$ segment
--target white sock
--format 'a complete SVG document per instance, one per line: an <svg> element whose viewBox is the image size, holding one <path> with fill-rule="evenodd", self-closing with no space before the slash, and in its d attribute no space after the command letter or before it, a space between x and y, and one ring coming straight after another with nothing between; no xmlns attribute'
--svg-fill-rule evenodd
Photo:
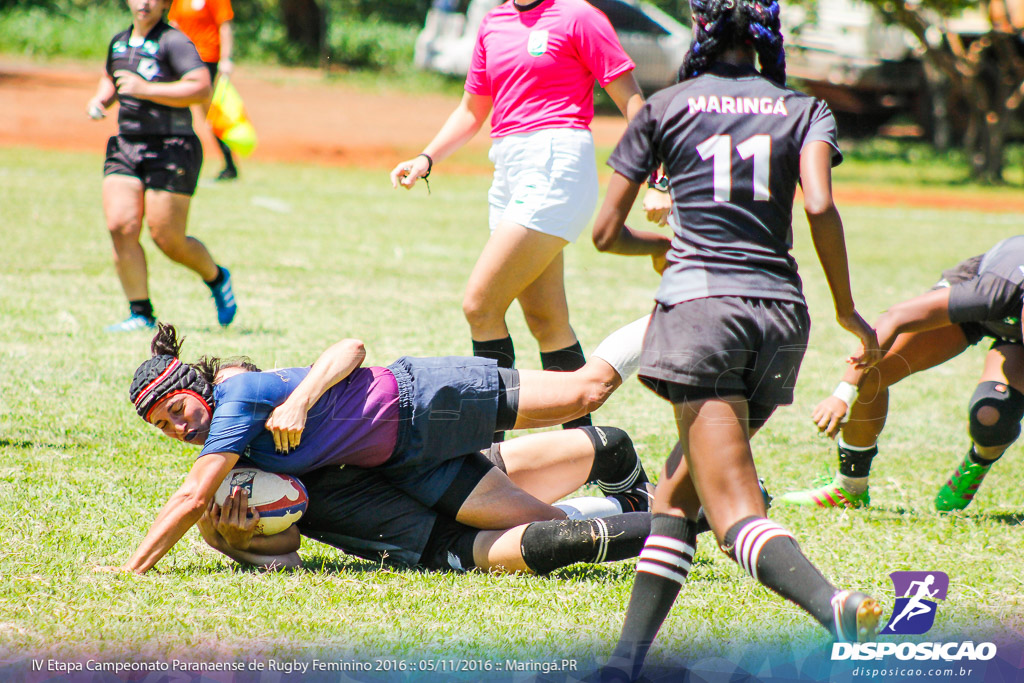
<svg viewBox="0 0 1024 683"><path fill-rule="evenodd" d="M639 366L643 340L651 315L646 315L613 332L600 343L596 349L592 352L591 357L597 357L607 362L616 370L623 382L636 373Z"/></svg>
<svg viewBox="0 0 1024 683"><path fill-rule="evenodd" d="M568 520L583 520L599 518L622 514L621 504L616 500L606 497L578 497L554 504L554 506L566 512Z"/></svg>
<svg viewBox="0 0 1024 683"><path fill-rule="evenodd" d="M854 494L860 494L866 491L868 488L869 477L851 477L841 474L837 474L837 479L841 487L848 492Z"/></svg>

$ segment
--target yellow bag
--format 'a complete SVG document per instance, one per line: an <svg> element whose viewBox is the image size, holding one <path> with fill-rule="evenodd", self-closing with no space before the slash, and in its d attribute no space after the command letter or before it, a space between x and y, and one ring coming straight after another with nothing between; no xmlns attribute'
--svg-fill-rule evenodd
<svg viewBox="0 0 1024 683"><path fill-rule="evenodd" d="M210 107L207 116L207 120L215 136L221 140L234 152L244 157L249 156L257 145L256 131L247 117L241 97L228 78L221 76L217 80Z"/></svg>

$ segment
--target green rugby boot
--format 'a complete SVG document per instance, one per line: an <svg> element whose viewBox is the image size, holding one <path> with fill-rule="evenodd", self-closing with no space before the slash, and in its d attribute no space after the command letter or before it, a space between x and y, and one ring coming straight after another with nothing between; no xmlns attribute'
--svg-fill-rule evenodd
<svg viewBox="0 0 1024 683"><path fill-rule="evenodd" d="M821 508L858 508L870 505L870 497L868 489L858 494L852 493L844 489L840 484L837 476L831 482L816 488L786 493L777 499L782 504L805 506L813 506Z"/></svg>
<svg viewBox="0 0 1024 683"><path fill-rule="evenodd" d="M992 466L991 462L985 465L975 463L968 454L944 485L940 487L935 499L935 506L939 512L950 512L964 509L970 504L982 482Z"/></svg>

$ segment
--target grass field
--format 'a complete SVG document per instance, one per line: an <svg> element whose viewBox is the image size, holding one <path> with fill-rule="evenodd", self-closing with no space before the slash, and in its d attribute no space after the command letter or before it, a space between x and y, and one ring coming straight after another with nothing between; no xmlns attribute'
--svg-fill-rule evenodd
<svg viewBox="0 0 1024 683"><path fill-rule="evenodd" d="M617 636L631 588L633 564L570 568L545 577L436 574L382 569L309 542L304 548L305 570L271 575L240 569L205 547L193 531L147 576L96 574L92 567L124 562L189 466L195 450L165 438L138 419L125 398L133 370L148 354L148 334L109 336L101 328L125 315L100 206L101 157L3 148L0 152L0 325L0 660L51 657L242 659L332 657L591 659L606 656ZM201 187L194 202L190 228L233 273L241 311L231 329L219 329L206 287L146 244L154 302L160 319L177 324L188 337L183 356L248 354L265 367L308 364L326 345L345 335L365 340L370 364L386 364L399 355L467 354L470 342L460 307L463 284L484 240L487 177L435 174L431 192L395 193L380 171L253 163L240 184ZM874 470L871 510L846 513L775 509L772 516L793 531L808 555L836 583L877 594L888 614L893 601L889 571L938 569L950 575L950 593L927 640L980 640L1024 634L1024 575L1021 571L1024 463L1019 445L1007 452L966 514L939 516L931 507L934 494L967 449L965 407L977 380L984 350L978 347L934 371L910 379L893 392L890 420ZM888 304L928 289L941 270L1019 230L1019 216L922 209L846 207L844 212L858 306L870 319ZM725 644L825 652L828 636L802 611L758 586L705 538L690 576L653 651L652 660L724 652ZM754 443L761 474L776 494L813 483L836 466L833 446L815 435L807 415L833 389L853 340L834 324L830 298L798 210L794 240L815 325L793 407L780 410ZM647 311L657 280L647 260L600 255L583 239L567 250L567 279L574 326L588 351L607 333ZM594 421L627 428L652 474L674 440L669 407L633 381L611 399ZM508 317L522 367L539 367L536 349L515 309Z"/></svg>

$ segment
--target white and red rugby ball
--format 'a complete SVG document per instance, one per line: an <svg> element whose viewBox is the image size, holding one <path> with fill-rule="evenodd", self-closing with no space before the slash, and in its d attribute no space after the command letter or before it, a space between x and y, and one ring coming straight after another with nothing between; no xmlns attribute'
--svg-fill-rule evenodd
<svg viewBox="0 0 1024 683"><path fill-rule="evenodd" d="M249 506L259 512L259 521L256 528L256 535L273 535L284 531L301 518L308 505L308 496L305 487L296 477L286 474L271 473L252 467L233 468L225 478L215 494L215 502L221 506L236 487L242 487L247 493Z"/></svg>

